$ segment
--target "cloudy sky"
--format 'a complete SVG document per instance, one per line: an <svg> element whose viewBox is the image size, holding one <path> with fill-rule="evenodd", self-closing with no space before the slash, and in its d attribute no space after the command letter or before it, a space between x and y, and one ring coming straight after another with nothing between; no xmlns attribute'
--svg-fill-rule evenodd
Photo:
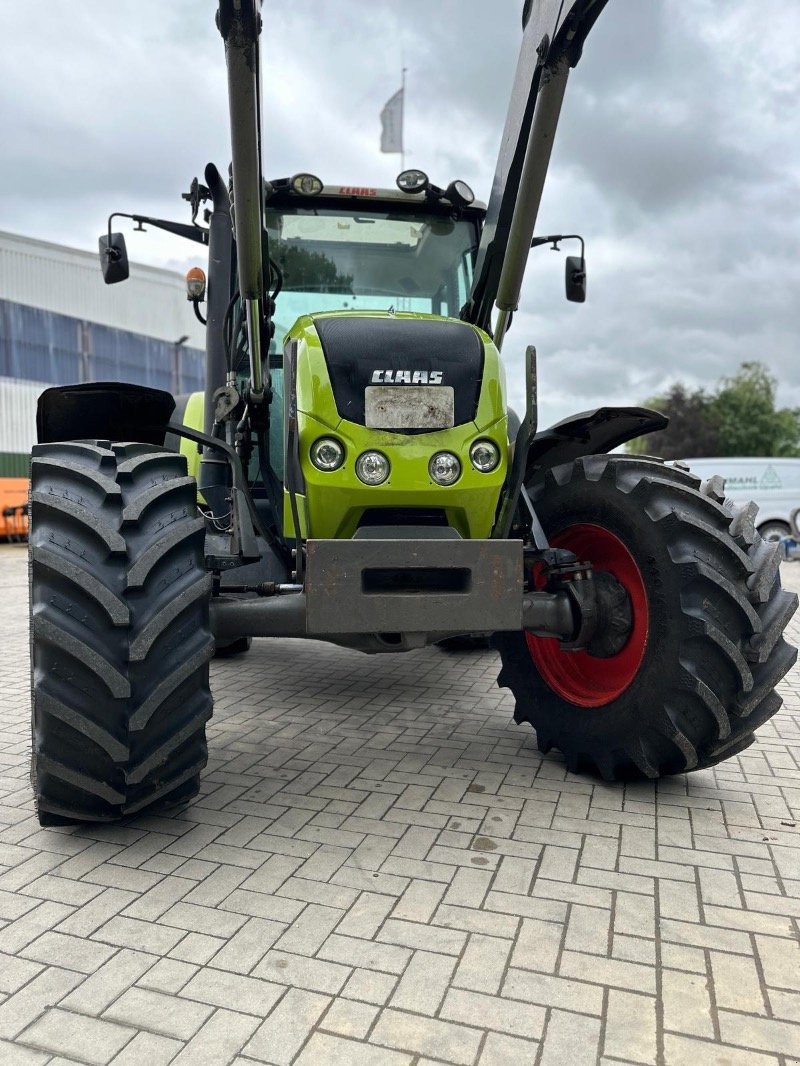
<svg viewBox="0 0 800 1066"><path fill-rule="evenodd" d="M640 402L677 378L704 385L735 369L743 359L762 359L776 374L781 402L800 406L800 5L770 0L610 0L571 79L537 231L581 232L587 240L589 299L582 307L563 301L563 258L545 248L532 252L520 310L505 346L511 392L517 393L525 344L538 345L543 422L600 404ZM111 209L184 218L180 194L209 159L224 167L229 157L222 43L213 25L214 0L43 0L32 33L29 4L0 0L3 31L0 86L0 229L92 249ZM519 0L402 0L265 0L265 174L276 177L311 169L329 183L392 185L399 157L380 154L378 112L399 85L401 62L408 67L406 130L409 163L424 168L438 185L460 176L487 199L521 36ZM184 268L190 251L182 240L153 232L128 238L133 260Z"/></svg>

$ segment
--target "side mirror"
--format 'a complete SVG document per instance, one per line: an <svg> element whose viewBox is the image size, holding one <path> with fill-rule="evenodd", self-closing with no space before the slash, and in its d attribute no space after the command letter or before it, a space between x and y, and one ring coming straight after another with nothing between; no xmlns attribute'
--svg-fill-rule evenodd
<svg viewBox="0 0 800 1066"><path fill-rule="evenodd" d="M129 265L124 235L120 233L108 233L100 236L98 244L101 267L105 283L114 284L126 280L129 276Z"/></svg>
<svg viewBox="0 0 800 1066"><path fill-rule="evenodd" d="M566 297L568 301L584 303L586 299L586 265L584 257L572 256L566 257L565 280Z"/></svg>

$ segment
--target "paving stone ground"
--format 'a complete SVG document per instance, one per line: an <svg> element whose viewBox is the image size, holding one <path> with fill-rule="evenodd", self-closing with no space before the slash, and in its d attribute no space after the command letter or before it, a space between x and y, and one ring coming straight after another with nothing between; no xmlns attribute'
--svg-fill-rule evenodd
<svg viewBox="0 0 800 1066"><path fill-rule="evenodd" d="M124 1065L427 1066L438 1063L484 1066L622 1066L800 1066L800 670L784 683L785 706L748 751L715 769L650 784L612 786L568 774L559 756L539 756L531 732L512 725L509 695L495 688L495 654L446 655L435 648L399 656L367 656L314 643L257 640L247 658L212 665L217 703L201 797L179 814L137 818L117 826L40 830L28 788L29 720L25 549L0 549L0 1044L1 1066L83 1063ZM800 586L800 563L785 578Z"/></svg>

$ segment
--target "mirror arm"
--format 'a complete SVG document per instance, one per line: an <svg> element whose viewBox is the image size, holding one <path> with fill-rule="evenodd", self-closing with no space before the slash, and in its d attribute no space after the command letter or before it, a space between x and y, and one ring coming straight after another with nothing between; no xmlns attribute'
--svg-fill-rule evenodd
<svg viewBox="0 0 800 1066"><path fill-rule="evenodd" d="M547 244L551 244L554 251L559 251L559 243L568 239L575 239L580 241L581 249L581 262L585 265L585 242L583 237L578 234L564 234L539 237L534 237L531 242L531 249Z"/></svg>
<svg viewBox="0 0 800 1066"><path fill-rule="evenodd" d="M136 223L135 231L147 232L143 229L145 224L155 227L204 245L208 244L208 230L198 226L129 213L115 212L108 217L108 235L110 244L112 228L112 221L115 217L128 218ZM119 258L118 253L110 258L114 261Z"/></svg>
<svg viewBox="0 0 800 1066"><path fill-rule="evenodd" d="M546 236L532 237L530 247L531 249L550 244L553 251L560 251L560 243L566 240L576 240L580 242L580 257L568 256L566 262L567 276L566 274L567 299L573 302L585 302L586 278L585 242L580 234L556 234Z"/></svg>

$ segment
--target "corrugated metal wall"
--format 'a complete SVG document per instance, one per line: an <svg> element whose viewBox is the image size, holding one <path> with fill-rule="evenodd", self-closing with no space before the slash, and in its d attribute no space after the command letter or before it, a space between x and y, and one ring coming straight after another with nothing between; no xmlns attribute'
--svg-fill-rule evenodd
<svg viewBox="0 0 800 1066"><path fill-rule="evenodd" d="M206 332L195 318L187 301L183 278L177 272L130 263L130 277L126 282L110 286L104 284L97 253L73 249L0 231L0 299L170 342L187 333L191 347L204 348ZM204 247L183 242L187 255L205 268L208 254ZM127 234L129 253L135 257L138 244L147 240L147 236Z"/></svg>
<svg viewBox="0 0 800 1066"><path fill-rule="evenodd" d="M45 383L31 382L22 382L0 377L0 451L29 451L36 440L35 414L38 397L47 386Z"/></svg>
<svg viewBox="0 0 800 1066"><path fill-rule="evenodd" d="M98 380L131 382L161 388L176 394L200 390L203 386L204 355L202 351L131 332L113 328L0 299L0 376L54 384L64 384Z"/></svg>
<svg viewBox="0 0 800 1066"><path fill-rule="evenodd" d="M132 264L130 280L115 286L105 286L96 254L0 232L0 477L27 476L29 451L35 440L36 398L47 386L94 381L125 381L163 389L176 395L203 389L205 331L190 310L182 277L175 272ZM198 262L203 262L206 250L197 246ZM187 337L188 346L175 344L178 337Z"/></svg>
<svg viewBox="0 0 800 1066"><path fill-rule="evenodd" d="M19 381L0 377L0 477L28 477L28 454L36 439L36 406L39 395L48 385L44 383Z"/></svg>

